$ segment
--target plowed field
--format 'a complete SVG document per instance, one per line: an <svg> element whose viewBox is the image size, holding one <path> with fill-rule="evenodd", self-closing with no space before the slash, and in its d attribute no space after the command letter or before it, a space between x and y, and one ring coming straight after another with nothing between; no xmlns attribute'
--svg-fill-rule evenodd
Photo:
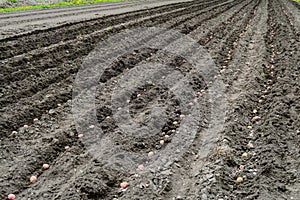
<svg viewBox="0 0 300 200"><path fill-rule="evenodd" d="M50 23L53 18L73 17L68 9L78 9L80 15L87 15L94 10L125 6L125 4L118 4L104 8L96 4L84 9L76 8L65 8L54 14L49 9L43 13L37 12L10 13L0 15L1 36L0 43L0 199L6 199L8 194L13 193L20 199L44 200L53 199L75 200L88 199L259 199L265 200L278 199L300 199L300 8L300 4L289 0L196 0L175 3L116 14L54 26ZM102 158L95 158L86 142L86 134L79 132L80 120L74 118L72 107L76 98L74 92L76 77L86 58L97 46L97 44L125 31L148 27L156 27L169 30L175 30L188 36L209 53L217 68L217 74L213 77L222 81L224 88L222 99L226 102L222 126L211 132L206 132L213 123L213 116L210 112L209 83L192 73L185 60L172 56L153 48L139 48L120 57L106 69L100 81L95 100L97 122L105 137L111 139L100 148L106 149ZM178 100L166 89L154 84L146 84L136 89L128 101L131 118L148 123L142 116L146 116L157 101L166 106L167 120L160 132L149 136L145 135L137 137L122 132L113 114L111 99L117 82L129 70L134 70L137 64L144 62L159 62L180 70L190 79L190 83L198 95L196 100L202 105L203 116L195 137L189 146L182 150L168 151L178 134L183 112L178 106ZM141 159L135 167L128 169L107 164L107 159L122 151L138 155ZM160 153L175 157L170 163L163 163L161 167L152 169L148 164ZM42 20L50 24L41 29L35 29L34 24ZM120 189L120 183L126 181L130 185L125 189ZM29 24L22 30L13 30L24 23ZM31 176L36 176L38 180L34 183L28 182ZM50 168L46 170L41 168L44 163L50 164ZM126 158L120 156L120 163L126 163ZM148 152L154 152L154 157L148 158ZM155 33L155 37L159 36L163 37L165 33ZM238 177L244 178L241 183L236 182ZM121 44L116 43L116 49L121 48ZM154 36L150 37L144 41L150 41ZM94 123L89 128L94 129Z"/></svg>

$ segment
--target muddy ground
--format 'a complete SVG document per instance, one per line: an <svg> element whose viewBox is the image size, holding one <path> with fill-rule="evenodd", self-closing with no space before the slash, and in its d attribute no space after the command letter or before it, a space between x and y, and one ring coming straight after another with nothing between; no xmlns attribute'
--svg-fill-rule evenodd
<svg viewBox="0 0 300 200"><path fill-rule="evenodd" d="M232 1L210 0L199 0L166 5L144 10L97 18L77 23L70 23L24 34L18 32L14 37L6 37L0 40L1 59L0 68L0 103L1 107L0 124L0 199L6 199L8 194L13 193L20 199L204 199L300 199L300 82L299 78L300 54L300 37L299 4L289 0L236 0ZM128 52L112 63L101 78L95 99L97 124L90 124L89 129L100 127L108 141L100 146L107 151L100 158L91 153L86 138L87 134L78 132L83 124L77 124L79 120L74 118L72 107L76 98L73 92L75 80L84 60L98 43L123 31L142 27L157 27L176 30L187 35L208 51L218 70L214 77L225 85L222 98L225 102L223 107L225 115L219 124L214 124L213 105L210 101L209 83L198 74L193 74L187 61L179 57L174 57L153 48L143 48ZM180 133L183 113L175 96L165 88L154 84L146 84L134 91L128 102L131 117L138 121L149 113L151 105L160 102L167 107L167 120L160 132L154 135L138 137L123 133L113 115L114 109L111 100L116 83L129 70L146 61L163 63L179 70L187 77L191 77L190 82L197 95L197 101L201 106L203 118L199 120L200 126L191 144L182 151L178 149L167 153L168 146L172 146ZM112 165L106 161L123 151L139 156L140 160L134 168L121 165L126 162L126 158L120 156L119 165ZM171 162L152 169L150 163L160 154L170 154ZM130 185L125 189L120 189L120 183L126 181ZM37 176L37 181L31 184L29 180L31 176ZM41 168L44 163L50 164L50 168L46 170ZM209 126L221 126L211 133ZM148 158L149 151L154 152L154 157ZM243 178L241 183L236 182L238 177ZM161 140L165 141L164 145L159 144Z"/></svg>

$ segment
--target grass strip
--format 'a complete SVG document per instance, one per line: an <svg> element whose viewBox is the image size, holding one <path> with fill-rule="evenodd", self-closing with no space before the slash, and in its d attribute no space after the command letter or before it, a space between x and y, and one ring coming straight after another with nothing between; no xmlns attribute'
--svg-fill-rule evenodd
<svg viewBox="0 0 300 200"><path fill-rule="evenodd" d="M42 5L24 6L20 6L9 8L0 8L0 13L3 12L7 12L24 10L37 9L47 9L57 7L72 6L79 5L92 4L96 3L113 2L123 2L126 0L73 0L69 2L63 2L52 4L46 5Z"/></svg>

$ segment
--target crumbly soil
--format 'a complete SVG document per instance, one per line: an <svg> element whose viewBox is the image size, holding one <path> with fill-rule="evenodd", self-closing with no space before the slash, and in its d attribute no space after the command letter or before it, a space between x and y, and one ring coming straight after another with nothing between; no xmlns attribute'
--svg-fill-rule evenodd
<svg viewBox="0 0 300 200"><path fill-rule="evenodd" d="M64 24L57 26L16 35L12 37L6 37L0 40L0 148L0 199L6 199L8 194L13 193L20 199L67 199L71 200L92 199L260 199L300 199L300 82L299 78L300 54L300 5L289 0L235 0L231 1L215 0L199 0L159 6L147 9ZM155 49L144 48L129 52L121 57L108 68L101 80L101 90L96 90L96 113L99 125L105 134L114 142L105 146L116 145L121 149L145 159L144 168L128 171L108 165L104 159L97 159L90 154L83 138L79 138L72 112L72 95L75 78L85 57L95 48L96 44L122 31L135 28L152 26L177 30L191 37L207 50L218 67L219 72L216 77L224 82L225 88L224 98L226 102L224 124L212 137L205 133L211 122L209 118L204 117L196 137L180 158L156 170L147 169L147 153L152 150L156 153L163 152L177 134L173 121L180 121L181 110L175 97L167 89L154 85L145 85L135 92L130 101L130 115L140 121L139 114L148 114L149 108L155 101L160 100L167 106L167 121L160 134L138 138L122 133L112 115L111 95L119 78L126 73L126 68L134 69L137 64L144 62L160 62L189 74L190 67L184 59L176 58ZM196 92L200 92L199 100L202 104L204 116L210 116L209 110L205 109L210 107L208 85L199 77L195 76L190 82ZM122 181L127 181L130 185L124 191L119 187ZM163 147L158 142L163 139L165 134L170 135ZM30 183L28 179L34 175L38 177L37 183ZM48 163L51 167L46 170L41 169L44 163ZM243 178L243 183L237 183L238 176ZM260 120L252 121L253 116L259 116ZM24 129L25 123L30 128ZM65 146L71 147L65 151Z"/></svg>

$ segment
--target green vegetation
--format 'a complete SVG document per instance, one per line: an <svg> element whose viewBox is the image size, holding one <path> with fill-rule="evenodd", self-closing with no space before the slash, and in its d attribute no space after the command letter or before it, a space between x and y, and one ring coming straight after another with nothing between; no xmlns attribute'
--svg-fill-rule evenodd
<svg viewBox="0 0 300 200"><path fill-rule="evenodd" d="M56 7L69 6L79 5L90 4L98 3L103 2L121 2L126 0L72 0L68 2L63 2L47 5L43 5L25 6L19 6L11 8L0 8L0 13L3 12L7 12L23 10L36 9L44 9ZM19 0L9 0L12 2L16 2Z"/></svg>
<svg viewBox="0 0 300 200"><path fill-rule="evenodd" d="M8 0L8 2L15 3L19 2L17 1L19 0Z"/></svg>
<svg viewBox="0 0 300 200"><path fill-rule="evenodd" d="M295 0L295 1L300 3L300 0Z"/></svg>

